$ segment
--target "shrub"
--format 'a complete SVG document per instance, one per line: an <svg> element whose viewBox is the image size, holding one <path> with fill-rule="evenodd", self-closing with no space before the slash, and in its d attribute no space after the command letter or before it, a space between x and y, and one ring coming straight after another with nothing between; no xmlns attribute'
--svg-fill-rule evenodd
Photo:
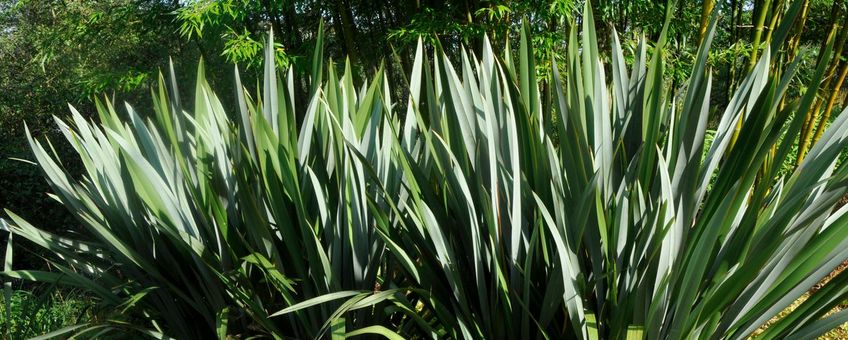
<svg viewBox="0 0 848 340"><path fill-rule="evenodd" d="M73 123L56 122L78 153L87 172L81 180L70 178L42 143L31 139L33 151L60 201L72 210L87 230L85 241L47 234L12 213L12 233L53 252L55 272L6 270L4 277L61 283L87 290L118 313L111 319L69 330L85 334L115 330L190 338L230 334L303 337L373 334L395 337L505 338L509 337L644 338L744 338L792 303L848 257L848 208L834 208L848 189L848 166L834 163L848 141L848 114L840 115L796 170L784 176L765 159L785 159L815 94L814 89L783 107L780 102L799 65L794 63L778 74L770 72L771 49L767 47L754 70L741 81L707 148L704 144L712 78L705 66L715 18L684 89L669 89L663 78L663 33L649 60L645 41L639 46L629 71L615 33L610 68L600 61L591 13L587 6L580 41L572 28L564 78L555 62L549 94L538 91L531 45L525 28L515 60L508 52L499 58L485 40L480 57L463 51L459 72L437 47L430 61L420 41L409 81L409 96L403 114L382 71L355 87L349 63L340 77L333 66L324 74L319 47L312 62L310 102L294 103L292 70L279 79L268 48L262 94L236 93L237 115L231 119L199 70L193 112L181 107L178 90L161 77L152 115L143 116L127 105L124 118L107 102L99 104L100 126L74 112ZM818 319L848 295L848 273L836 276L762 334L764 338L811 337L848 320L846 311ZM830 46L823 53L809 88L817 88L830 56ZM778 47L790 26L782 25L773 37ZM143 325L119 319L147 320Z"/></svg>

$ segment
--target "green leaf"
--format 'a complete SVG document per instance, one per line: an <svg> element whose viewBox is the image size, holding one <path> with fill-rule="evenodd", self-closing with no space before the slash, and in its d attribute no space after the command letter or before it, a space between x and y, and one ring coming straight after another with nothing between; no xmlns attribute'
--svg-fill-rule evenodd
<svg viewBox="0 0 848 340"><path fill-rule="evenodd" d="M301 310L335 300L356 296L362 296L362 294L368 294L361 291L341 291L343 292L338 292L326 294L306 300L269 315L269 317L273 317L283 315Z"/></svg>
<svg viewBox="0 0 848 340"><path fill-rule="evenodd" d="M404 337L389 329L383 326L370 326L358 329L348 332L343 336L347 337L353 337L363 335L379 335L392 340L398 340L405 339Z"/></svg>
<svg viewBox="0 0 848 340"><path fill-rule="evenodd" d="M333 320L330 327L331 335L331 339L336 340L342 339L346 338L345 329L345 318L340 318Z"/></svg>
<svg viewBox="0 0 848 340"><path fill-rule="evenodd" d="M219 340L223 340L227 339L228 333L229 308L225 307L220 310L216 317L216 333Z"/></svg>
<svg viewBox="0 0 848 340"><path fill-rule="evenodd" d="M7 231L7 243L5 251L4 266L4 272L9 272L13 271L13 238L12 233L8 231L7 223L4 219L0 218L0 224L3 230ZM3 284L4 294L4 300L6 316L6 320L12 320L11 314L12 312L12 289L10 280L0 280Z"/></svg>

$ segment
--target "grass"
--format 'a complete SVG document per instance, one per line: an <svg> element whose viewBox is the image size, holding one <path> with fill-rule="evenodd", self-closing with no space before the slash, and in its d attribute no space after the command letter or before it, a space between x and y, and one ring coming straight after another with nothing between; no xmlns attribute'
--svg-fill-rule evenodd
<svg viewBox="0 0 848 340"><path fill-rule="evenodd" d="M26 339L45 334L59 329L86 321L90 316L91 307L85 297L77 293L51 289L46 293L40 293L41 289L36 289L32 291L22 290L15 290L11 296L11 308L8 312L6 303L0 304L0 339Z"/></svg>

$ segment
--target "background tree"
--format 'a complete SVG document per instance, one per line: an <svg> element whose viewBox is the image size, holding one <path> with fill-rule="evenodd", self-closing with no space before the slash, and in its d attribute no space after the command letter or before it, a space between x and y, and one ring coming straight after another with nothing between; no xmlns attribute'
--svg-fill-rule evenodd
<svg viewBox="0 0 848 340"><path fill-rule="evenodd" d="M157 69L167 64L169 55L178 56L177 61L196 59L198 54L176 34L178 26L171 14L180 4L176 1L134 0L82 1L38 0L2 0L0 6L0 141L0 185L3 189L0 195L0 206L14 208L31 218L55 229L64 229L74 224L46 194L48 188L33 165L20 162L12 158L30 159L30 155L23 134L24 121L36 135L55 134L51 115L63 116L71 103L90 115L93 109L90 99L96 95L109 94L117 100L129 99L140 102L148 93L147 85L154 79ZM57 152L64 152L66 145L56 145ZM77 165L65 164L72 169Z"/></svg>

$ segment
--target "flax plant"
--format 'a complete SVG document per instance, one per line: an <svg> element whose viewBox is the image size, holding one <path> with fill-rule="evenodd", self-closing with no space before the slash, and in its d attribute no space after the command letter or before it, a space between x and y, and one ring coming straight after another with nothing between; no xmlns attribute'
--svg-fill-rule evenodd
<svg viewBox="0 0 848 340"><path fill-rule="evenodd" d="M590 8L587 4L580 27L572 26L564 66L552 59L551 106L542 105L528 29L523 29L516 56L509 47L499 56L485 38L479 55L464 49L456 66L437 45L429 50L419 41L408 83L408 97L396 100L383 70L355 85L349 61L340 74L332 62L324 67L320 45L313 58L309 101L295 104L293 70L279 75L275 67L270 38L261 94L240 90L235 96L236 114L229 115L199 69L193 109L182 107L176 85L163 79L153 96L155 112L144 116L127 105L124 116L107 101L98 106L99 125L74 112L71 122L56 121L81 158L87 173L79 179L69 177L49 145L31 138L33 151L56 195L87 227L84 240L46 233L11 213L10 232L52 252L53 273L6 268L3 277L62 283L88 290L115 313L105 320L61 330L55 335L134 331L153 336L182 338L244 336L315 338L378 335L390 338L538 338L617 339L746 338L807 292L848 257L848 208L836 204L848 191L848 165L835 163L848 141L848 114L839 115L793 172L783 175L778 167L762 166L770 153L783 160L794 146L828 64L833 44L826 45L805 96L780 105L800 64L794 62L777 75L769 72L774 47L786 40L791 24L781 24L720 115L711 143L705 143L713 79L706 61L717 20L713 12L689 79L681 89L669 88L664 73L665 30L649 55L647 41L640 41L628 66L616 33L612 31L610 60L602 60ZM848 296L848 274L841 272L759 336L766 339L814 337L848 320L846 311L823 317Z"/></svg>

